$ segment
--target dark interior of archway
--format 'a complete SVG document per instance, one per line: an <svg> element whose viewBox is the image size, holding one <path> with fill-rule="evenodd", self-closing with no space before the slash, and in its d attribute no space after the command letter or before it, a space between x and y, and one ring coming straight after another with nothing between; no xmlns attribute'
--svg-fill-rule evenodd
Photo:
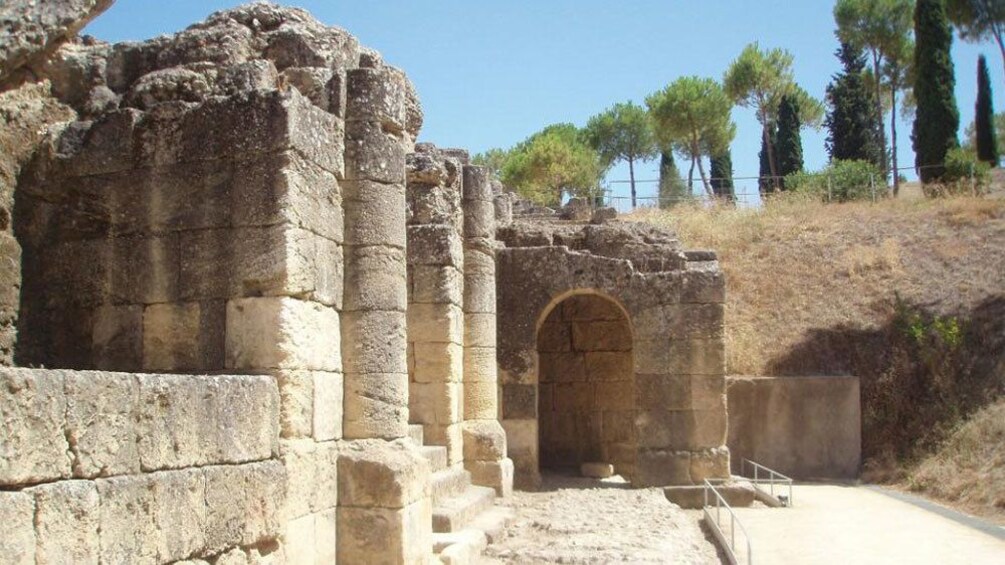
<svg viewBox="0 0 1005 565"><path fill-rule="evenodd" d="M542 469L578 469L583 462L612 463L618 473L630 477L634 469L635 449L635 391L633 371L631 330L627 318L611 300L596 295L579 295L567 299L554 308L538 332L539 372L539 461Z"/></svg>

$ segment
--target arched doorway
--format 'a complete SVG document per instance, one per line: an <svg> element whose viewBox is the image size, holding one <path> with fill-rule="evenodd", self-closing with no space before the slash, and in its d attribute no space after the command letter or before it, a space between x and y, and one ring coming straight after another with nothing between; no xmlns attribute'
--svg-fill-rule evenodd
<svg viewBox="0 0 1005 565"><path fill-rule="evenodd" d="M578 470L582 463L613 463L616 472L629 479L634 475L637 445L635 419L636 411L632 329L628 317L621 306L609 298L596 294L575 294L556 303L540 324L537 332L538 376L539 465L541 469Z"/></svg>

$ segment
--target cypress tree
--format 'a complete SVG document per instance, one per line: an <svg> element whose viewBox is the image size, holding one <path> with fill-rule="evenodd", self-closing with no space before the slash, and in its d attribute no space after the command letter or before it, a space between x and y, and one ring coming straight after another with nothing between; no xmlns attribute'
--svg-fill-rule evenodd
<svg viewBox="0 0 1005 565"><path fill-rule="evenodd" d="M769 150L765 137L761 135L761 148L759 154L759 178L758 182L759 190L762 194L769 192L773 192L776 188L776 179L772 175ZM777 130L775 126L771 124L769 135L772 140L772 146L776 146Z"/></svg>
<svg viewBox="0 0 1005 565"><path fill-rule="evenodd" d="M862 160L870 162L879 167L883 161L877 131L875 125L874 94L865 81L864 72L866 61L862 51L849 43L842 43L836 54L842 63L843 68L842 72L834 76L827 88L827 100L829 107L824 126L829 130L826 145L831 160Z"/></svg>
<svg viewBox="0 0 1005 565"><path fill-rule="evenodd" d="M917 108L912 137L916 158L916 163L922 182L927 183L940 179L945 172L945 159L949 150L958 146L959 113L954 94L955 83L954 68L951 56L952 34L946 15L944 0L918 0L915 9L915 69L917 69L914 87Z"/></svg>
<svg viewBox="0 0 1005 565"><path fill-rule="evenodd" d="M804 166L801 136L801 124L799 116L799 102L794 96L785 96L780 104L777 136L777 140L775 145L777 158L778 174L782 177L782 186L784 190L784 177L790 174L802 171Z"/></svg>
<svg viewBox="0 0 1005 565"><path fill-rule="evenodd" d="M724 153L711 157L710 162L710 183L716 196L731 200L735 199L733 176L733 169L731 156L731 152L727 149Z"/></svg>
<svg viewBox="0 0 1005 565"><path fill-rule="evenodd" d="M995 129L994 114L992 94L989 72L985 55L980 55L978 63L978 88L975 112L975 123L976 143L978 159L997 167L999 161L999 149L997 145L997 137Z"/></svg>
<svg viewBox="0 0 1005 565"><path fill-rule="evenodd" d="M687 196L687 188L676 165L672 152L668 150L664 150L660 152L659 187L659 207L665 209L677 204L685 200Z"/></svg>

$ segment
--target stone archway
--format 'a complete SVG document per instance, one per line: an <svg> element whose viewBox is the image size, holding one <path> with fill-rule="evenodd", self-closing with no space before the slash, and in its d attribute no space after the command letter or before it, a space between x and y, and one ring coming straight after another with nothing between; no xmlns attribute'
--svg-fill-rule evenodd
<svg viewBox="0 0 1005 565"><path fill-rule="evenodd" d="M540 469L558 469L577 470L582 463L597 462L613 464L616 472L629 478L634 474L636 446L636 409L632 327L628 317L621 306L611 299L595 293L575 293L556 302L543 314L537 330L538 374L538 452Z"/></svg>

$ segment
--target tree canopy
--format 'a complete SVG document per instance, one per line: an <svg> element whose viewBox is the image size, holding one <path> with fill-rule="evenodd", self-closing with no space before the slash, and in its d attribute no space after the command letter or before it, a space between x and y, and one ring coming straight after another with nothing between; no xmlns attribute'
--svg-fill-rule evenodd
<svg viewBox="0 0 1005 565"><path fill-rule="evenodd" d="M842 64L842 72L834 76L827 88L827 95L829 110L826 121L826 126L829 131L827 139L827 149L831 160L863 160L871 162L878 167L881 156L877 130L873 126L874 122L872 92L866 85L863 73L865 65L865 58L860 48L848 43L843 43L837 54Z"/></svg>
<svg viewBox="0 0 1005 565"><path fill-rule="evenodd" d="M540 204L556 206L561 203L563 195L586 196L595 196L603 170L598 155L583 139L581 132L573 124L554 124L535 134L512 149L502 169L501 181L522 195Z"/></svg>
<svg viewBox="0 0 1005 565"><path fill-rule="evenodd" d="M630 101L616 104L606 111L591 118L584 130L585 139L597 152L605 170L618 161L628 162L633 208L636 203L636 190L634 169L636 162L649 160L657 156L657 148L650 118L645 109Z"/></svg>
<svg viewBox="0 0 1005 565"><path fill-rule="evenodd" d="M726 150L736 134L736 127L731 118L732 103L720 84L713 79L692 76L679 78L663 90L649 96L646 101L653 119L657 137L662 146L677 146L697 165L706 191L709 195L713 195L701 158L706 155L720 154Z"/></svg>
<svg viewBox="0 0 1005 565"><path fill-rule="evenodd" d="M476 165L483 166L489 169L494 175L499 176L509 156L509 152L503 149L497 148L492 148L482 153L478 153L472 157L472 163Z"/></svg>
<svg viewBox="0 0 1005 565"><path fill-rule="evenodd" d="M783 177L803 170L803 155L801 135L801 124L799 116L799 101L797 97L790 95L783 98L779 111L778 128L775 141L778 158L779 175Z"/></svg>
<svg viewBox="0 0 1005 565"><path fill-rule="evenodd" d="M965 41L977 43L989 40L995 41L999 48L1005 65L1005 3L1000 0L946 0L947 17L959 32L961 37Z"/></svg>
<svg viewBox="0 0 1005 565"><path fill-rule="evenodd" d="M982 54L978 62L978 90L975 108L975 131L976 153L979 160L993 166L997 166L999 161L999 149L996 136L992 92L989 72L986 59Z"/></svg>

